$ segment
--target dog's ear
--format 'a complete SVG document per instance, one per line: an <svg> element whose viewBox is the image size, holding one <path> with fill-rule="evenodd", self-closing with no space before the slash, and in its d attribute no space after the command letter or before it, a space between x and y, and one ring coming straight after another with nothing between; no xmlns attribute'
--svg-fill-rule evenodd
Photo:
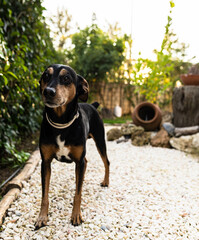
<svg viewBox="0 0 199 240"><path fill-rule="evenodd" d="M88 82L81 76L77 74L77 92L78 96L81 101L86 102L88 98L89 86Z"/></svg>

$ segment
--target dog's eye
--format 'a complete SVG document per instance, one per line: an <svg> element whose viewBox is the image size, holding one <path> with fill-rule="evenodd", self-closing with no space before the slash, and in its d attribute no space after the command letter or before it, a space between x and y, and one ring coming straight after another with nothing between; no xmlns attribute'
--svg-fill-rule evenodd
<svg viewBox="0 0 199 240"><path fill-rule="evenodd" d="M46 81L48 81L50 76L49 75L47 72L43 74L43 79Z"/></svg>
<svg viewBox="0 0 199 240"><path fill-rule="evenodd" d="M64 75L62 79L64 83L65 84L69 85L71 82L71 80L69 76L67 75L65 75L65 77Z"/></svg>

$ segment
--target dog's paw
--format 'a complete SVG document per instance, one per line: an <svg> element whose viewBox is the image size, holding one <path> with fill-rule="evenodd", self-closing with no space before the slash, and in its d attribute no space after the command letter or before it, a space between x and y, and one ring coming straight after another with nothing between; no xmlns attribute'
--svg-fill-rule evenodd
<svg viewBox="0 0 199 240"><path fill-rule="evenodd" d="M105 181L104 181L99 185L102 187L108 187L109 185L110 184Z"/></svg>
<svg viewBox="0 0 199 240"><path fill-rule="evenodd" d="M72 214L71 221L72 225L76 226L80 225L83 221L81 214Z"/></svg>
<svg viewBox="0 0 199 240"><path fill-rule="evenodd" d="M35 225L35 230L37 230L42 227L46 226L47 224L48 217L46 216L39 216L39 217Z"/></svg>

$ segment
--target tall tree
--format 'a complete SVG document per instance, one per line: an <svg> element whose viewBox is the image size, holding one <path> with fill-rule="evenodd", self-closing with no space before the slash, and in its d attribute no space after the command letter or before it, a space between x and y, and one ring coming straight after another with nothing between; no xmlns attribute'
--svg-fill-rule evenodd
<svg viewBox="0 0 199 240"><path fill-rule="evenodd" d="M68 51L68 56L70 60L72 66L90 82L94 82L107 81L111 70L117 70L122 63L124 59L124 55L125 43L124 38L111 39L108 34L102 31L96 24L92 24L91 26L84 29L73 35L72 40L74 47L69 53Z"/></svg>
<svg viewBox="0 0 199 240"><path fill-rule="evenodd" d="M50 21L53 25L52 31L53 35L54 43L58 48L58 50L62 50L63 51L66 46L67 38L68 40L71 36L70 31L71 27L70 25L72 20L72 16L69 13L67 9L57 9L57 14L51 17L50 16Z"/></svg>
<svg viewBox="0 0 199 240"><path fill-rule="evenodd" d="M124 59L125 42L125 38L117 38L111 39L108 34L102 31L97 25L98 24L93 23L90 27L87 27L72 36L73 49L68 52L68 57L70 61L71 66L79 73L83 76L90 82L95 82L99 86L103 82L110 80L111 75L111 71L117 71L121 65ZM100 87L95 88L98 92L100 94ZM102 102L104 96L100 95L101 96Z"/></svg>

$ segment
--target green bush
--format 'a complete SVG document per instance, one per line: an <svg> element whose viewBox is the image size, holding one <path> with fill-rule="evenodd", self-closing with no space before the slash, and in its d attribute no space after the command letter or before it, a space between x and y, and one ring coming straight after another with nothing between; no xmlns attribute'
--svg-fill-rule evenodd
<svg viewBox="0 0 199 240"><path fill-rule="evenodd" d="M56 53L49 35L49 30L46 26L44 17L42 16L43 8L40 0L28 0L24 1L20 0L2 0L0 4L0 160L1 164L6 162L4 158L5 155L12 155L14 163L19 163L26 158L23 152L20 153L16 151L15 144L20 141L20 135L27 135L38 129L41 116L41 103L39 93L39 79L45 67L55 61Z"/></svg>

